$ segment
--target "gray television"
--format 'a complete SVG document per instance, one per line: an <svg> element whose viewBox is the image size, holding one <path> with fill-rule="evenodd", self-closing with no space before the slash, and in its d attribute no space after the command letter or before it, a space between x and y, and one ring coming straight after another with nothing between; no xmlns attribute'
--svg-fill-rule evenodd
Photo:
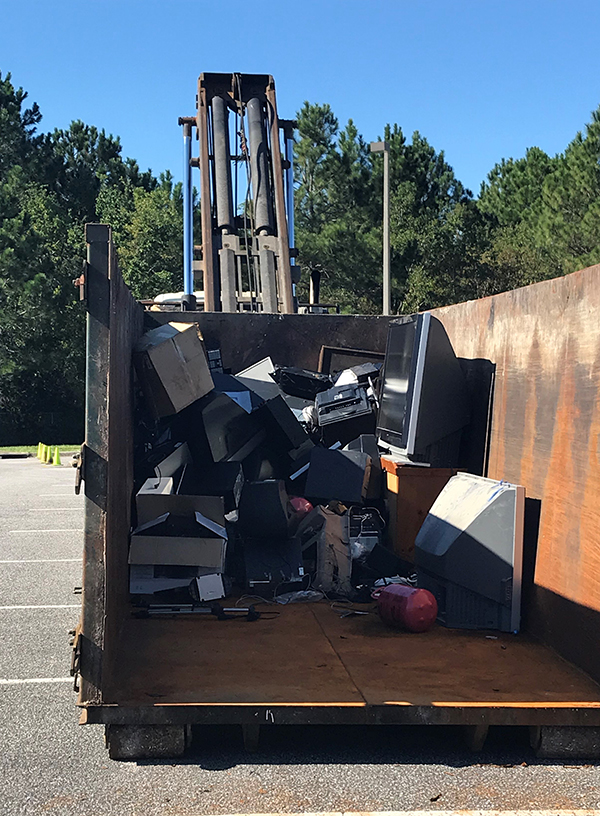
<svg viewBox="0 0 600 816"><path fill-rule="evenodd" d="M451 628L490 629L517 633L520 626L525 489L521 486L460 472L451 478L432 506L416 538L415 545L415 562L418 586L430 590L438 601L438 621Z"/></svg>
<svg viewBox="0 0 600 816"><path fill-rule="evenodd" d="M389 326L380 403L377 422L377 434L379 446L406 460L432 466L457 467L462 429L470 422L470 402L465 377L442 323L429 312L392 320Z"/></svg>

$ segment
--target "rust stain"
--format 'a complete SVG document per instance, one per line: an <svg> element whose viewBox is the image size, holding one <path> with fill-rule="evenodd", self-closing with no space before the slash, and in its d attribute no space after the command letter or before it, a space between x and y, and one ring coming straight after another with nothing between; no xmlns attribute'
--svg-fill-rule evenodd
<svg viewBox="0 0 600 816"><path fill-rule="evenodd" d="M551 394L553 384L549 386L543 369L539 335L536 329L529 354L527 377L531 382L525 403L523 444L518 481L523 484L529 497L537 497L542 493L544 480L548 465L546 453L550 451L550 441L546 437L548 433L548 425L553 425L554 420L553 411L548 424L545 407L552 401Z"/></svg>
<svg viewBox="0 0 600 816"><path fill-rule="evenodd" d="M496 374L494 407L493 409L489 464L489 474L491 478L498 478L497 474L504 472L505 459L506 455L505 447L506 427L506 422L508 407L508 390L506 386L505 375L506 366L504 361L497 366Z"/></svg>
<svg viewBox="0 0 600 816"><path fill-rule="evenodd" d="M532 485L535 479L535 472L536 468L535 457L536 428L537 396L535 389L531 389L528 395L525 407L524 426L524 444L520 464L520 471L516 481L525 486L527 494L530 495L533 491Z"/></svg>
<svg viewBox="0 0 600 816"><path fill-rule="evenodd" d="M578 505L584 487L576 483L573 461L574 431L574 415L578 410L574 402L575 383L569 363L569 355L565 354L563 358L566 362L562 379L549 467L543 493L544 497L541 516L535 579L535 583L572 600L577 600L578 557L579 553Z"/></svg>
<svg viewBox="0 0 600 816"><path fill-rule="evenodd" d="M589 429L587 472L581 510L580 533L582 542L590 542L586 552L585 568L580 571L580 590L581 602L595 610L600 611L600 583L597 578L600 574L600 399L596 398ZM590 375L593 382L600 383L600 344Z"/></svg>

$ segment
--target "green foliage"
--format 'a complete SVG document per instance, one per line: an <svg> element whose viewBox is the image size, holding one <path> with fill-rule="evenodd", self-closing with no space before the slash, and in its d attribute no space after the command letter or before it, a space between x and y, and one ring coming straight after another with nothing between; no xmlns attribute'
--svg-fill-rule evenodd
<svg viewBox="0 0 600 816"><path fill-rule="evenodd" d="M302 267L307 273L300 295L306 297L307 278L314 270L322 274L322 299L339 301L344 311L380 312L382 294L381 273L383 170L383 156L370 154L369 147L351 120L341 133L329 106L305 104L298 113L299 137L296 147L296 169L298 188L296 203L297 242ZM471 194L462 187L442 154L437 152L416 132L408 144L398 125L385 127L384 137L390 146L390 225L393 310L398 311L429 307L465 291L476 291L465 284L466 272L462 265L472 251L473 235L468 229L478 217Z"/></svg>
<svg viewBox="0 0 600 816"><path fill-rule="evenodd" d="M479 200L479 207L482 212L495 218L499 226L514 226L525 220L532 223L539 217L543 186L546 177L556 169L559 159L549 157L544 151L535 147L527 150L524 158L503 160L492 169L488 176L488 180L482 184Z"/></svg>
<svg viewBox="0 0 600 816"><path fill-rule="evenodd" d="M143 299L182 288L182 191L168 172L157 180L149 171L144 174L134 160L123 158L119 139L81 121L47 134L37 132L42 116L36 104L27 107L27 94L0 73L0 444L35 444L41 438L82 438L85 317L71 281L78 276L84 256L83 227L88 220L110 223L124 276L136 296ZM534 146L522 158L502 160L490 172L477 200L460 182L443 154L416 131L409 140L397 124L385 127L383 137L390 145L390 225L393 311L407 313L504 291L600 262L600 107L563 153L553 158ZM296 236L303 276L298 295L307 300L310 274L321 275L321 300L338 302L344 312L379 313L381 302L383 157L373 153L351 119L342 129L330 106L305 102L298 114L298 136L295 148Z"/></svg>
<svg viewBox="0 0 600 816"><path fill-rule="evenodd" d="M95 221L98 217L96 206L98 196L102 187L119 188L129 185L150 190L154 188L156 181L149 172L141 174L137 163L130 159L124 161L121 156L120 140L80 121L74 121L67 130L55 130L49 139L54 159L57 165L55 172L55 187L64 204L75 221Z"/></svg>
<svg viewBox="0 0 600 816"><path fill-rule="evenodd" d="M479 203L480 210L492 219L495 229L483 258L490 266L497 292L563 274L600 262L600 108L592 114L592 121L586 126L585 135L580 132L561 155L551 158L537 148L529 149L523 159L503 161L492 170L482 188Z"/></svg>
<svg viewBox="0 0 600 816"><path fill-rule="evenodd" d="M299 139L296 145L295 168L298 187L296 198L296 240L304 273L299 296L307 299L309 277L313 272L322 275L321 301L340 301L345 311L377 312L377 307L373 295L373 271L377 264L379 242L372 218L371 164L367 146L351 120L340 134L337 120L328 105L310 105L307 101L297 115Z"/></svg>
<svg viewBox="0 0 600 816"><path fill-rule="evenodd" d="M58 205L54 194L34 182L25 182L22 172L14 172L2 187L4 203L9 195L14 217L3 220L0 232L0 243L3 249L0 255L0 375L2 383L0 394L0 439L20 440L50 424L58 432L81 428L81 393L84 339L81 315L74 304L72 280L77 269L69 252L69 225Z"/></svg>
<svg viewBox="0 0 600 816"><path fill-rule="evenodd" d="M323 226L327 213L329 187L332 176L332 160L335 153L335 142L339 128L338 121L333 114L329 105L310 105L306 101L297 116L300 139L296 145L295 158L295 172L298 185L296 193L296 205L300 222L306 229L315 232Z"/></svg>
<svg viewBox="0 0 600 816"><path fill-rule="evenodd" d="M392 252L393 306L396 311L413 311L431 307L450 298L460 298L459 279L467 245L471 238L470 230L465 229L468 218L472 220L471 195L456 178L452 169L446 162L442 152L438 153L417 131L408 144L397 124L393 129L387 126L384 137L390 144L390 176L391 198L390 233ZM383 160L378 156L375 160L379 170ZM381 175L377 187L384 183Z"/></svg>
<svg viewBox="0 0 600 816"><path fill-rule="evenodd" d="M542 194L542 205L536 235L537 243L562 260L564 271L571 271L600 262L600 107L592 115L592 121L586 127L585 135L579 133L559 158L553 172L545 179Z"/></svg>
<svg viewBox="0 0 600 816"><path fill-rule="evenodd" d="M384 137L390 146L390 225L393 311L406 313L488 295L553 277L600 261L600 108L583 134L578 134L563 154L552 158L535 146L523 158L503 160L491 170L477 200L465 189L445 160L417 131L409 142L398 125L385 127ZM381 296L381 263L383 160L381 154L369 155L368 147L351 121L342 132L329 106L304 104L298 115L296 224L300 263L307 274L299 294L307 298L307 278L313 270L323 274L322 298L339 301L344 311L380 312Z"/></svg>
<svg viewBox="0 0 600 816"><path fill-rule="evenodd" d="M101 199L103 220L117 226L114 234L121 268L125 279L135 296L141 299L150 299L161 293L180 291L183 276L182 245L183 216L181 184L174 185L170 173L161 176L159 185L150 191L141 187L135 188L131 186L123 192L109 188L105 196Z"/></svg>
<svg viewBox="0 0 600 816"><path fill-rule="evenodd" d="M0 71L0 181L4 181L7 175L13 167L22 165L27 162L31 161L36 151L41 145L43 138L35 135L37 125L41 119L41 114L36 103L29 108L22 109L28 94L22 88L16 89L12 84L10 72L3 77Z"/></svg>
<svg viewBox="0 0 600 816"><path fill-rule="evenodd" d="M148 174L141 174L135 162L121 160L119 140L77 121L66 130L44 135L35 131L42 117L36 104L25 109L26 92L13 86L10 75L0 76L0 444L33 443L43 436L53 438L83 437L84 368L85 352L85 315L72 282L80 272L85 253L83 230L85 222L98 220L97 202L101 192L134 190L150 194L157 182Z"/></svg>

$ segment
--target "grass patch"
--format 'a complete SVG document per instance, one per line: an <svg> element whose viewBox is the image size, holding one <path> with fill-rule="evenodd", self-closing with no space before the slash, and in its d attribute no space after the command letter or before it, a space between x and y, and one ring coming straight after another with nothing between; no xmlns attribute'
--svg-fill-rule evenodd
<svg viewBox="0 0 600 816"><path fill-rule="evenodd" d="M0 453L26 453L37 454L38 446L34 445L35 446L0 446ZM60 444L58 446L61 454L68 452L75 452L80 450L81 444L66 445ZM52 445L53 449L56 445Z"/></svg>

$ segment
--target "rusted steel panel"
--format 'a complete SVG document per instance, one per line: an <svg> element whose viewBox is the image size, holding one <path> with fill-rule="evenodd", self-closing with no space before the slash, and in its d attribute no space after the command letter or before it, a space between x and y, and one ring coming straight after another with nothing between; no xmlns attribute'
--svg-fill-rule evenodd
<svg viewBox="0 0 600 816"><path fill-rule="evenodd" d="M85 228L88 247L86 434L84 457L85 503L83 589L80 643L80 703L101 703L103 690L110 677L112 656L118 644L118 631L128 594L127 552L133 469L133 398L131 353L133 345L142 332L143 310L131 295L120 274L109 226L89 223Z"/></svg>
<svg viewBox="0 0 600 816"><path fill-rule="evenodd" d="M208 348L221 348L224 365L237 372L270 355L276 364L297 366L317 370L322 345L364 349L377 352L385 352L389 320L394 318L379 316L276 314L180 312L151 312L152 317L161 323L173 321L198 322ZM347 360L350 366L361 360Z"/></svg>
<svg viewBox="0 0 600 816"><path fill-rule="evenodd" d="M128 542L131 514L131 500L134 477L133 445L134 441L134 399L132 353L133 347L143 332L143 310L124 283L118 265L115 248L111 241L109 248L110 303L111 321L108 378L108 480L107 485L105 627L104 663L102 689L104 695L113 673L120 670L115 664L119 633L129 600L128 573Z"/></svg>
<svg viewBox="0 0 600 816"><path fill-rule="evenodd" d="M481 724L511 726L600 726L600 708L588 708L577 706L547 707L528 704L518 707L471 706L467 704L456 706L381 705L373 706L362 704L342 706L331 705L317 706L312 704L280 706L277 702L263 705L180 705L166 706L159 703L153 705L133 706L100 706L87 708L83 713L82 723L158 725L196 724L201 725L248 724L281 725L474 725Z"/></svg>
<svg viewBox="0 0 600 816"><path fill-rule="evenodd" d="M108 272L109 261L108 254L110 227L90 223L86 228L87 256L86 284L87 292L87 330L85 449L84 453L85 475L84 548L81 629L79 640L80 656L79 670L80 674L79 702L97 703L101 701L102 661L104 642L105 567L104 554L105 544L108 441L107 380L110 315L110 292Z"/></svg>
<svg viewBox="0 0 600 816"><path fill-rule="evenodd" d="M539 500L541 512L535 564L535 582L529 619L532 631L595 677L600 677L600 425L600 264L573 274L495 296L439 309L434 312L445 326L458 356L489 359L496 367L488 476L524 484L529 497Z"/></svg>

